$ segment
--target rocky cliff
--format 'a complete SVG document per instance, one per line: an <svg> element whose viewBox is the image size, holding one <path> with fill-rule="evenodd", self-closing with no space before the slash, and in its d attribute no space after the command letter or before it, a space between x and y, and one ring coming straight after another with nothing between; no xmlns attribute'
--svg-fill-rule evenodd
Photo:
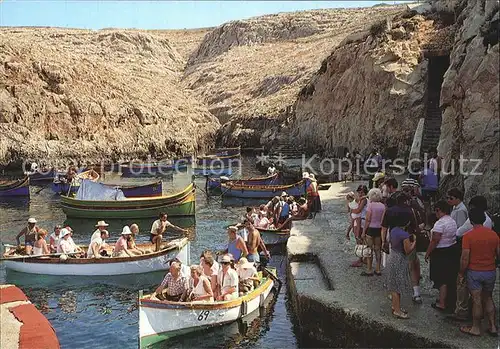
<svg viewBox="0 0 500 349"><path fill-rule="evenodd" d="M219 127L219 122L190 92L181 88L179 82L185 61L164 35L139 31L110 30L94 31L47 28L2 28L0 32L0 158L0 165L29 159L42 160L67 159L96 161L107 158L158 157L202 151L213 144L215 132Z"/></svg>
<svg viewBox="0 0 500 349"><path fill-rule="evenodd" d="M500 211L499 142L500 131L499 122L499 47L498 41L499 19L499 6L497 1L477 0L461 1L438 1L435 5L438 9L450 11L456 15L457 29L453 47L450 56L450 67L446 73L442 87L441 106L444 114L438 151L446 161L446 170L455 173L460 172L459 160L461 156L465 159L473 161L463 162L464 175L458 176L458 182L463 184L468 198L476 194L486 195L494 212Z"/></svg>
<svg viewBox="0 0 500 349"><path fill-rule="evenodd" d="M384 19L402 11L403 7L382 7L373 8L324 10L277 14L227 23L207 34L197 50L190 56L183 80L187 88L192 89L194 93L224 125L218 136L219 143L226 145L241 144L245 146L259 146L263 143L276 141L275 137L281 134L278 132L284 122L293 115L293 107L297 94L308 82L315 71L319 69L324 58L349 34L369 27L371 23Z"/></svg>
<svg viewBox="0 0 500 349"><path fill-rule="evenodd" d="M439 21L409 11L388 20L376 23L368 31L352 35L339 45L323 63L321 68L299 94L295 109L295 116L291 127L294 138L312 152L334 155L336 149L346 147L352 151L356 149L364 154L369 153L372 148L377 148L393 155L408 155L418 120L425 116L428 62L424 57L423 51L434 46L437 33L449 32L451 28L447 28Z"/></svg>

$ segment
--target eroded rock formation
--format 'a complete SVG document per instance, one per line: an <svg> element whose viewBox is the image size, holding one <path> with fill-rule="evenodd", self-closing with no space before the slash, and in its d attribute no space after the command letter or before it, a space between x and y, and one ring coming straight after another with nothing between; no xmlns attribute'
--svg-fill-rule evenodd
<svg viewBox="0 0 500 349"><path fill-rule="evenodd" d="M373 22L390 17L403 10L404 6L383 7L356 9L338 9L285 13L231 22L217 28L212 32L206 35L199 47L190 57L183 80L187 88L192 89L194 93L224 125L218 135L218 142L227 145L259 146L263 143L276 141L276 137L281 135L282 127L293 114L293 107L298 93L308 82L315 71L320 68L321 63L344 38L353 32L365 29Z"/></svg>
<svg viewBox="0 0 500 349"><path fill-rule="evenodd" d="M64 159L97 161L108 158L129 158L150 156L157 157L198 152L213 145L215 133L219 126L218 120L187 91L181 88L178 83L185 61L165 37L142 31L117 31L113 30L93 31L46 28L5 28L0 31L0 163L19 162L25 159L47 160Z"/></svg>
<svg viewBox="0 0 500 349"><path fill-rule="evenodd" d="M499 142L500 133L499 120L499 47L498 40L499 6L497 1L476 0L462 1L441 1L436 4L440 10L447 10L456 14L458 28L450 58L450 67L446 73L442 87L441 106L443 113L443 121L438 151L446 160L446 170L452 172L452 163L454 163L454 173L461 172L457 161L461 158L477 160L463 162L463 169L466 175L458 178L462 180L468 198L477 194L485 195L491 204L493 213L500 211ZM475 175L470 172L475 171L482 175Z"/></svg>

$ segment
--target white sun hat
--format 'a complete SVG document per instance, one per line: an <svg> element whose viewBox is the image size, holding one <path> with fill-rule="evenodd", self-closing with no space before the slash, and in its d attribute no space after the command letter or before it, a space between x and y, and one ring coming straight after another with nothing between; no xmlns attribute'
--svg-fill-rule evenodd
<svg viewBox="0 0 500 349"><path fill-rule="evenodd" d="M71 233L68 229L64 228L60 230L60 237L61 239L65 236Z"/></svg>
<svg viewBox="0 0 500 349"><path fill-rule="evenodd" d="M28 223L34 224L38 222L37 221L35 218L29 218L28 221Z"/></svg>
<svg viewBox="0 0 500 349"><path fill-rule="evenodd" d="M241 257L238 263L239 267L245 269L253 268L254 264L253 262L249 262L246 257Z"/></svg>
<svg viewBox="0 0 500 349"><path fill-rule="evenodd" d="M130 226L124 226L121 234L124 235L131 235L132 233L129 227Z"/></svg>
<svg viewBox="0 0 500 349"><path fill-rule="evenodd" d="M309 178L309 173L307 172L303 172L302 177L304 179Z"/></svg>
<svg viewBox="0 0 500 349"><path fill-rule="evenodd" d="M95 227L99 227L101 226L106 227L110 225L108 224L104 221L98 221L96 225L95 226Z"/></svg>

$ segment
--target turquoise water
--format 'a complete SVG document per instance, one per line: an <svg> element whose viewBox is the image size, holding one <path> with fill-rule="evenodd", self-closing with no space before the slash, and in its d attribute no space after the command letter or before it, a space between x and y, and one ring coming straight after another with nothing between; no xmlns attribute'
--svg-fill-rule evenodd
<svg viewBox="0 0 500 349"><path fill-rule="evenodd" d="M56 331L62 348L138 348L138 325L137 296L140 289L151 291L162 280L163 272L111 277L81 277L32 275L8 271L0 264L0 283L12 283L20 287L49 320ZM285 284L275 301L265 308L251 314L247 319L219 328L189 335L158 344L155 348L233 347L288 348L299 347L294 330L287 304ZM224 227L236 221L244 212L244 207L230 207L215 197L208 200L202 190L205 186L205 179L196 179L198 187L196 202L196 224L190 219L170 220L175 224L190 228L193 232L190 236L191 259L196 259L204 249L219 249L226 241L227 237ZM66 218L60 207L58 196L54 195L49 187L32 187L30 200L11 200L0 202L0 240L5 243L15 243L15 237L29 217L36 217L40 226L50 231L55 224L64 222ZM77 243L88 243L96 222L92 220L67 220L75 230L74 239ZM111 242L116 240L124 224L138 223L143 233L139 235L138 241L146 241L149 237L149 230L154 219L135 222L110 221ZM163 184L165 193L179 191L191 181L189 173L180 173L165 179ZM153 179L122 179L115 174L107 174L103 181L117 183L148 182ZM241 170L245 177L258 175L251 159L244 158ZM285 260L283 256L276 255L271 258L270 264L278 268L280 277L284 281Z"/></svg>

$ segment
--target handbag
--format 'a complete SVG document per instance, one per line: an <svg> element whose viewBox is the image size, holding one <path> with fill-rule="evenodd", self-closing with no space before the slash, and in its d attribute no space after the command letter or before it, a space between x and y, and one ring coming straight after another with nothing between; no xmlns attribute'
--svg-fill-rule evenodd
<svg viewBox="0 0 500 349"><path fill-rule="evenodd" d="M362 244L355 246L355 255L360 258L372 257L372 250L369 246Z"/></svg>

